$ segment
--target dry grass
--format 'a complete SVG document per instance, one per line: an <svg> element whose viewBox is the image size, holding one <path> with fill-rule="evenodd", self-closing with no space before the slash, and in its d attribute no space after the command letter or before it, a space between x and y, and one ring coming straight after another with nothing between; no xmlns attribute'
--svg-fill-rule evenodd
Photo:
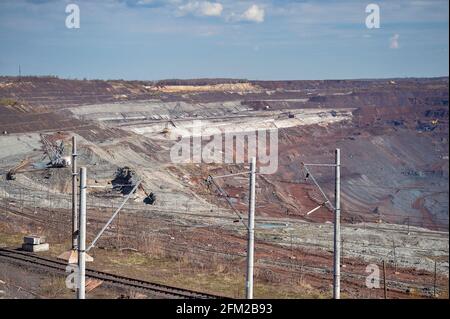
<svg viewBox="0 0 450 319"><path fill-rule="evenodd" d="M243 298L245 290L245 258L240 257L220 256L216 254L212 254L208 257L198 255L192 251L177 251L171 248L168 243L154 237L145 236L129 247L139 247L140 252L127 249L93 249L90 253L94 258L94 262L89 264L88 267L122 275L138 278L152 282L175 286L236 298ZM317 288L310 285L308 280L301 274L293 274L275 269L255 267L255 279L254 294L256 298L331 298L331 289L325 285ZM20 247L23 235L27 233L0 222L0 246ZM70 248L70 240L56 243L52 242L52 238L57 238L57 234L48 232L43 234L50 240L50 251L42 254L55 257ZM54 279L45 284L42 288L44 294L52 298L62 292L58 281ZM411 291L410 297L421 297L419 292ZM448 292L444 292L439 297L448 296ZM342 298L350 297L343 293Z"/></svg>
<svg viewBox="0 0 450 319"><path fill-rule="evenodd" d="M197 261L189 255L177 256L160 254L156 256L134 252L119 252L115 250L102 251L96 251L94 267L127 276L136 277L153 282L207 292L235 298L243 298L245 289L244 285L245 281L244 270L236 266L232 267L218 260L213 260L209 263ZM328 296L308 285L296 283L287 285L273 273L267 272L258 272L255 276L255 283L254 294L256 298L324 298Z"/></svg>
<svg viewBox="0 0 450 319"><path fill-rule="evenodd" d="M60 276L51 275L50 277L42 281L39 291L39 294L44 297L53 299L58 298L63 298L74 294L66 288L65 282L65 278Z"/></svg>
<svg viewBox="0 0 450 319"><path fill-rule="evenodd" d="M25 232L21 232L12 228L4 223L0 222L0 247L20 246L23 241L23 236L27 233Z"/></svg>

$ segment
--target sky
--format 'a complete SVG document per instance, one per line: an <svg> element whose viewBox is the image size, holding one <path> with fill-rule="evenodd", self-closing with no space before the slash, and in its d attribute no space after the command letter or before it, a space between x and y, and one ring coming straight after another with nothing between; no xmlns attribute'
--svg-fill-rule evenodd
<svg viewBox="0 0 450 319"><path fill-rule="evenodd" d="M0 75L18 75L20 66L22 75L52 75L64 78L151 80L178 78L242 78L256 80L383 78L449 76L449 0L388 0L384 1L338 0L214 0L210 1L190 0L0 0ZM374 11L365 12L370 3L379 7L379 28L367 28L366 20ZM66 21L73 27L73 11L65 12L69 4L76 4L79 9L79 28L67 28Z"/></svg>

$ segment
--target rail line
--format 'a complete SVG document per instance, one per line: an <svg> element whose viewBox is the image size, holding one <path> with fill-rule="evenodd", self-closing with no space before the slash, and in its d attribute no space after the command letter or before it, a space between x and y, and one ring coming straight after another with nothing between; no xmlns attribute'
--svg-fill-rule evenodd
<svg viewBox="0 0 450 319"><path fill-rule="evenodd" d="M86 271L86 277L100 280L107 283L112 286L130 288L137 290L145 291L157 296L181 299L213 299L226 298L221 296L185 289L150 282L142 280L118 275L87 268ZM30 266L36 267L59 274L67 274L66 268L69 264L53 259L35 255L30 253L4 248L0 248L0 259L7 260Z"/></svg>

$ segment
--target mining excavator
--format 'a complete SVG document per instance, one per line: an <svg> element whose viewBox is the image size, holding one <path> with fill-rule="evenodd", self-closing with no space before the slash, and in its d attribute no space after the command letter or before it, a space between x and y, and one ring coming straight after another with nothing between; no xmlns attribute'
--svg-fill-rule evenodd
<svg viewBox="0 0 450 319"><path fill-rule="evenodd" d="M176 115L182 112L182 108L180 103L178 102L175 107L171 110L169 112L169 118L166 123L165 126L161 132L161 133L166 135L170 133L170 131L169 124L173 126L175 128L177 127L175 123L171 118L171 117Z"/></svg>
<svg viewBox="0 0 450 319"><path fill-rule="evenodd" d="M144 203L146 204L153 205L155 203L156 199L156 195L152 192L148 193L143 187L142 185L143 184L139 185L139 188L145 193L146 197L144 199Z"/></svg>
<svg viewBox="0 0 450 319"><path fill-rule="evenodd" d="M60 168L67 167L71 165L71 158L68 156L63 156L64 152L64 144L62 140L59 145L55 143L51 142L43 135L41 135L41 140L44 146L44 151L50 160L43 168L29 169L31 162L29 158L24 159L18 164L7 172L6 177L7 180L16 180L16 174L20 172L37 171L46 169L51 168Z"/></svg>
<svg viewBox="0 0 450 319"><path fill-rule="evenodd" d="M55 143L48 140L45 136L41 134L41 140L44 146L44 150L50 160L50 161L47 165L48 169L49 167L58 168L67 167L71 165L71 160L70 156L64 156L64 143L62 140L59 145Z"/></svg>
<svg viewBox="0 0 450 319"><path fill-rule="evenodd" d="M164 129L160 132L163 134L169 134L170 132L169 123L175 128L177 127L173 120L169 119L166 123Z"/></svg>
<svg viewBox="0 0 450 319"><path fill-rule="evenodd" d="M126 167L119 167L116 172L114 180L112 181L113 189L119 191L123 194L129 194L134 188L139 179L135 170L129 167L125 166ZM156 195L152 192L148 193L145 189L141 183L138 187L139 191L140 190L145 194L144 203L152 205L156 202Z"/></svg>
<svg viewBox="0 0 450 319"><path fill-rule="evenodd" d="M21 170L23 170L30 165L31 162L28 158L23 160L20 163L8 171L6 175L7 180L14 180L16 179L15 174Z"/></svg>

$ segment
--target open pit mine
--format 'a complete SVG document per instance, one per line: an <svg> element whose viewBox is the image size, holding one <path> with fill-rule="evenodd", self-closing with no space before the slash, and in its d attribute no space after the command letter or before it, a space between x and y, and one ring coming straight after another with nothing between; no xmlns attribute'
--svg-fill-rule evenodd
<svg viewBox="0 0 450 319"><path fill-rule="evenodd" d="M449 210L449 113L448 78L306 81L253 81L238 79L214 79L147 81L66 80L53 77L0 77L0 270L16 280L22 291L0 281L0 291L8 297L33 298L37 296L71 298L75 295L64 283L66 265L73 243L72 164L86 168L86 242L95 244L89 251L86 274L86 294L93 298L245 297L246 287L249 192L248 160L224 162L224 153L235 155L238 145L219 143L215 161L174 161L170 150L186 136L191 151L206 149L207 139L195 144L195 131L202 132L198 127L237 136L264 131L276 132L276 147L270 155L277 167L269 173L257 173L265 163L258 159L255 182L254 255L254 298L330 298L333 292L335 169L327 166L311 166L305 171L304 163L335 163L335 149L340 149L340 293L342 298L399 298L448 298L449 252L448 218ZM29 254L14 249L33 241L46 249ZM370 283L367 278L377 270L382 278ZM78 210L79 196L79 174L76 183L76 205ZM250 143L243 143L245 156L251 153ZM72 141L76 140L76 157L72 150ZM26 272L28 280L20 279Z"/></svg>

